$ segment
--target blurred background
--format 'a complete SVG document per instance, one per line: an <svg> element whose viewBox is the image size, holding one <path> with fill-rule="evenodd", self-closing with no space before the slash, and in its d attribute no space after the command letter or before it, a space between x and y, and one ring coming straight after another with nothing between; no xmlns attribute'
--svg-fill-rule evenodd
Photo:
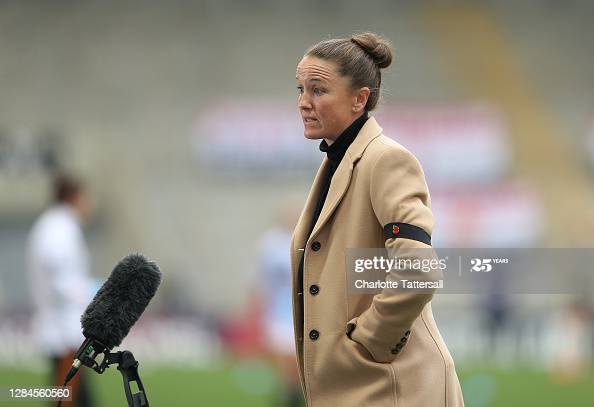
<svg viewBox="0 0 594 407"><path fill-rule="evenodd" d="M396 58L383 77L383 99L375 114L387 134L416 154L426 171L436 221L434 239L435 247L594 247L594 4L590 1L276 1L0 1L0 386L48 386L50 365L39 349L31 326L34 309L26 259L29 238L34 222L50 204L52 175L62 168L81 177L95 209L83 228L90 259L90 274L98 287L125 254L141 251L161 266L164 281L148 309L121 347L135 352L151 404L230 406L289 406L292 384L288 248L291 230L322 157L317 142L304 140L296 103L294 69L307 47L325 38L348 36L355 31L375 31L393 42ZM531 405L594 406L594 301L590 288L579 295L437 295L433 313L455 360L468 407ZM90 377L96 406L126 405L118 371Z"/></svg>

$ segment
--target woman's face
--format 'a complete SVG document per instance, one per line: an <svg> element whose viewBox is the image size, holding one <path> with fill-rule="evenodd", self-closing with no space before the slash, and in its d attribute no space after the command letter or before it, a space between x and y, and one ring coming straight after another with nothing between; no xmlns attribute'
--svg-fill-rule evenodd
<svg viewBox="0 0 594 407"><path fill-rule="evenodd" d="M340 76L335 63L310 56L306 56L298 63L296 75L298 94L298 106L304 125L304 136L309 139L325 139L329 142L338 137L363 111L365 104L361 105L357 94L351 88L349 78Z"/></svg>

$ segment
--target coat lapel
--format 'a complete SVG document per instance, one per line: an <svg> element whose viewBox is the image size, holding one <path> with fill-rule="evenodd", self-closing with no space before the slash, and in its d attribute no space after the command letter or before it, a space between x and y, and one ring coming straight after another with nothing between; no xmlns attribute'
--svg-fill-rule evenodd
<svg viewBox="0 0 594 407"><path fill-rule="evenodd" d="M320 215L312 231L310 238L315 237L319 231L327 222L332 215L344 196L350 183L354 166L361 156L368 145L373 139L381 134L382 130L378 124L374 117L370 117L346 152L346 153L333 176L327 196ZM319 194L319 190L322 178L327 166L327 159L325 159L316 177L316 181L313 185L317 188L313 196L311 192L307 202L306 209L309 209L308 216L301 219L301 224L310 222L313 211ZM303 233L307 233L306 229ZM308 238L304 235L304 239Z"/></svg>
<svg viewBox="0 0 594 407"><path fill-rule="evenodd" d="M332 178L327 196L318 219L314 227L310 237L311 238L315 237L322 226L326 223L342 199L349 186L354 166L352 161L351 161L346 153L335 172Z"/></svg>
<svg viewBox="0 0 594 407"><path fill-rule="evenodd" d="M305 235L310 231L308 229L310 225L320 191L323 178L328 166L328 161L325 157L314 179L312 187L311 187L303 210L295 228L293 236L293 249L297 250L304 247L308 236Z"/></svg>

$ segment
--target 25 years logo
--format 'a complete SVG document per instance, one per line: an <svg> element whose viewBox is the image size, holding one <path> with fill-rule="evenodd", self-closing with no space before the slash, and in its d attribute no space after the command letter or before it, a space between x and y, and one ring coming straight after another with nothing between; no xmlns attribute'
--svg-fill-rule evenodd
<svg viewBox="0 0 594 407"><path fill-rule="evenodd" d="M470 261L472 266L470 270L472 272L489 272L494 270L493 265L496 264L508 264L510 259L504 258L487 258L483 259L475 258Z"/></svg>

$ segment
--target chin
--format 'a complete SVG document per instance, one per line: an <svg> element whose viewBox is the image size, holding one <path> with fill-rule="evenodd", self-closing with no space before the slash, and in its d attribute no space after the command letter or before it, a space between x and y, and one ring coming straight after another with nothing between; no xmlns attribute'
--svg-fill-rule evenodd
<svg viewBox="0 0 594 407"><path fill-rule="evenodd" d="M307 139L314 140L318 140L324 138L324 137L320 132L308 130L304 130L304 137Z"/></svg>

